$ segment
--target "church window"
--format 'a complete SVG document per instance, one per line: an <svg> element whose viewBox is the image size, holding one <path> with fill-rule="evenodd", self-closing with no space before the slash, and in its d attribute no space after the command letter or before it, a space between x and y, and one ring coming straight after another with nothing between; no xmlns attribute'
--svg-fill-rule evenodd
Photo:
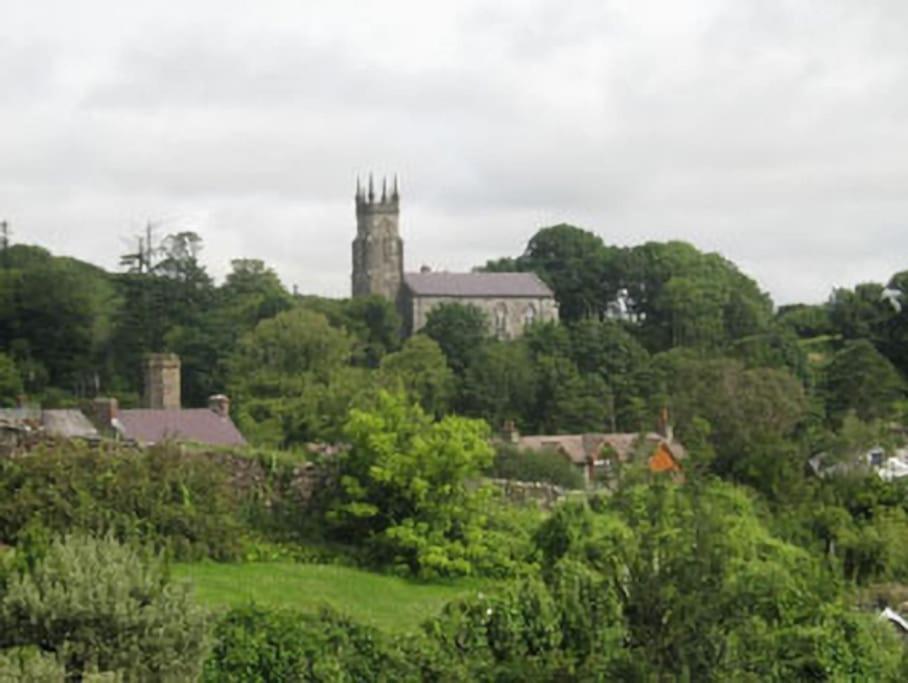
<svg viewBox="0 0 908 683"><path fill-rule="evenodd" d="M505 338L508 334L507 324L508 320L508 313L507 308L504 304L500 304L496 309L494 318L495 326L495 333L498 338Z"/></svg>
<svg viewBox="0 0 908 683"><path fill-rule="evenodd" d="M525 310L524 315L524 326L526 327L532 325L536 321L537 315L536 307L532 304L529 304Z"/></svg>

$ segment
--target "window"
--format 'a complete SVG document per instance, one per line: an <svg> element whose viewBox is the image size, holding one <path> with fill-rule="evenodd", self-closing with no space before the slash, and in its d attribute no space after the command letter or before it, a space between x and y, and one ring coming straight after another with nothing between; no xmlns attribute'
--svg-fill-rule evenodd
<svg viewBox="0 0 908 683"><path fill-rule="evenodd" d="M524 326L526 327L532 325L536 320L537 316L537 312L534 304L529 304L525 310L524 315Z"/></svg>
<svg viewBox="0 0 908 683"><path fill-rule="evenodd" d="M505 304L499 304L495 311L494 319L495 329L495 333L498 338L506 338L508 334L508 312Z"/></svg>

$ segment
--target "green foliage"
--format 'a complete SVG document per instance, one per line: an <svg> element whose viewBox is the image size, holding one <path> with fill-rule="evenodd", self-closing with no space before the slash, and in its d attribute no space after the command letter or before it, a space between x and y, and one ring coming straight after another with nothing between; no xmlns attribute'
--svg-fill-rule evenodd
<svg viewBox="0 0 908 683"><path fill-rule="evenodd" d="M410 405L404 397L381 392L376 409L369 411L353 410L344 431L350 448L341 461L340 492L328 511L338 539L367 545L379 564L392 565L421 576L469 574L481 560L484 550L482 517L479 512L479 494L469 492L466 484L491 462L492 450L487 444L488 430L484 423L452 416L433 423L418 405Z"/></svg>
<svg viewBox="0 0 908 683"><path fill-rule="evenodd" d="M823 387L830 414L839 420L850 411L854 411L859 418L866 420L889 417L894 413L894 402L905 396L905 384L895 367L866 340L862 339L848 343L834 355L826 369Z"/></svg>
<svg viewBox="0 0 908 683"><path fill-rule="evenodd" d="M612 263L616 257L617 249L605 246L601 238L592 233L567 224L561 224L539 230L529 241L523 254L515 260L503 260L488 263L484 269L494 271L528 271L537 273L553 290L559 305L559 316L566 321L574 321L589 317L600 317L617 292L614 277L609 277Z"/></svg>
<svg viewBox="0 0 908 683"><path fill-rule="evenodd" d="M233 609L221 619L214 630L215 646L205 668L203 680L219 683L233 681L247 683L278 681L306 681L332 683L336 681L397 681L418 679L415 662L394 645L393 641L375 629L360 625L327 609L316 616L287 610L267 610L255 607Z"/></svg>
<svg viewBox="0 0 908 683"><path fill-rule="evenodd" d="M392 389L403 389L411 398L418 400L424 411L430 415L439 417L446 413L454 394L454 376L447 364L445 356L438 344L428 336L418 334L407 340L400 351L387 355L382 359L380 367L383 381Z"/></svg>
<svg viewBox="0 0 908 683"><path fill-rule="evenodd" d="M53 655L42 652L37 646L10 648L6 650L0 650L0 681L22 683L43 683L65 681L65 668Z"/></svg>
<svg viewBox="0 0 908 683"><path fill-rule="evenodd" d="M201 456L184 456L174 447L162 447L146 452L101 450L70 443L38 449L22 457L0 460L0 540L15 543L36 524L58 534L78 530L93 533L111 532L123 541L137 541L165 549L182 558L210 557L222 559L238 558L242 552L242 525L237 515L239 502L223 468Z"/></svg>
<svg viewBox="0 0 908 683"><path fill-rule="evenodd" d="M483 311L474 305L466 305L455 303L445 303L434 308L428 315L422 332L438 343L444 354L450 367L458 377L462 377L475 356L489 339L489 325L487 317Z"/></svg>
<svg viewBox="0 0 908 683"><path fill-rule="evenodd" d="M683 487L657 482L623 488L612 498L598 500L595 512L575 503L556 511L540 530L538 538L549 568L569 560L581 564L616 595L627 631L626 647L651 675L683 677L693 680L762 680L845 679L866 674L877 680L895 680L901 654L891 634L882 632L872 619L857 615L840 605L836 580L824 571L820 562L803 550L771 536L744 492L726 484L704 482Z"/></svg>
<svg viewBox="0 0 908 683"><path fill-rule="evenodd" d="M326 316L332 326L347 332L354 340L353 359L356 364L372 368L376 368L385 355L399 349L401 340L400 336L403 325L394 303L378 295L339 300L316 297L304 297L303 307Z"/></svg>
<svg viewBox="0 0 908 683"><path fill-rule="evenodd" d="M302 308L295 308L259 323L253 331L242 339L230 363L230 390L238 425L254 443L274 447L288 447L314 441L332 441L338 438L347 412L370 382L367 370L348 366L353 350L353 340L346 332L331 326L325 316Z"/></svg>
<svg viewBox="0 0 908 683"><path fill-rule="evenodd" d="M736 476L755 485L765 484L764 491L770 491L776 479L801 471L803 464L791 443L786 440L806 415L807 401L801 384L784 370L769 368L746 369L740 362L726 359L703 359L677 351L660 355L656 361L663 378L682 443L693 432L704 433L703 426L707 427L708 442L715 453L714 469L719 473ZM694 426L697 418L701 420L699 429Z"/></svg>
<svg viewBox="0 0 908 683"><path fill-rule="evenodd" d="M536 451L522 450L510 444L500 442L496 448L495 458L488 472L491 477L530 482L546 482L570 489L582 489L584 485L584 478L581 472L564 456L554 451Z"/></svg>
<svg viewBox="0 0 908 683"><path fill-rule="evenodd" d="M64 663L67 675L77 680L88 669L117 672L132 680L188 681L199 674L207 649L207 617L192 601L185 587L169 583L159 561L118 543L111 538L97 539L88 536L72 535L54 541L31 572L12 576L0 601L0 638L4 646L36 646L53 653Z"/></svg>
<svg viewBox="0 0 908 683"><path fill-rule="evenodd" d="M22 394L23 390L22 382L15 363L8 355L0 352L0 407L7 407L16 405L17 397Z"/></svg>

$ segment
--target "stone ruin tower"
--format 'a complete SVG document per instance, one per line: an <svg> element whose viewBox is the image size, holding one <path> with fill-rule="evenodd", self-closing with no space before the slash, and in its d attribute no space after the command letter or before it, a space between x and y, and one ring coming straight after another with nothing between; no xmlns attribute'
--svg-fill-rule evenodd
<svg viewBox="0 0 908 683"><path fill-rule="evenodd" d="M399 234L399 193L396 176L389 194L387 180L382 181L381 197L376 197L372 176L370 175L367 188L363 188L358 179L355 198L357 223L357 234L352 244L353 265L352 278L352 296L357 297L378 294L397 304L403 279L403 242Z"/></svg>

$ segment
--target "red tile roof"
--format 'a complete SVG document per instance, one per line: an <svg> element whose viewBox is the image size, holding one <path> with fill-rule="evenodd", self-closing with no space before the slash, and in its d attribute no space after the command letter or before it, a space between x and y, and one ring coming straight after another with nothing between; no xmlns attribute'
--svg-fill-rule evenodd
<svg viewBox="0 0 908 683"><path fill-rule="evenodd" d="M123 435L144 444L151 444L169 440L194 442L213 445L243 445L247 442L229 417L223 419L207 407L197 409L140 409L120 410L117 416Z"/></svg>

